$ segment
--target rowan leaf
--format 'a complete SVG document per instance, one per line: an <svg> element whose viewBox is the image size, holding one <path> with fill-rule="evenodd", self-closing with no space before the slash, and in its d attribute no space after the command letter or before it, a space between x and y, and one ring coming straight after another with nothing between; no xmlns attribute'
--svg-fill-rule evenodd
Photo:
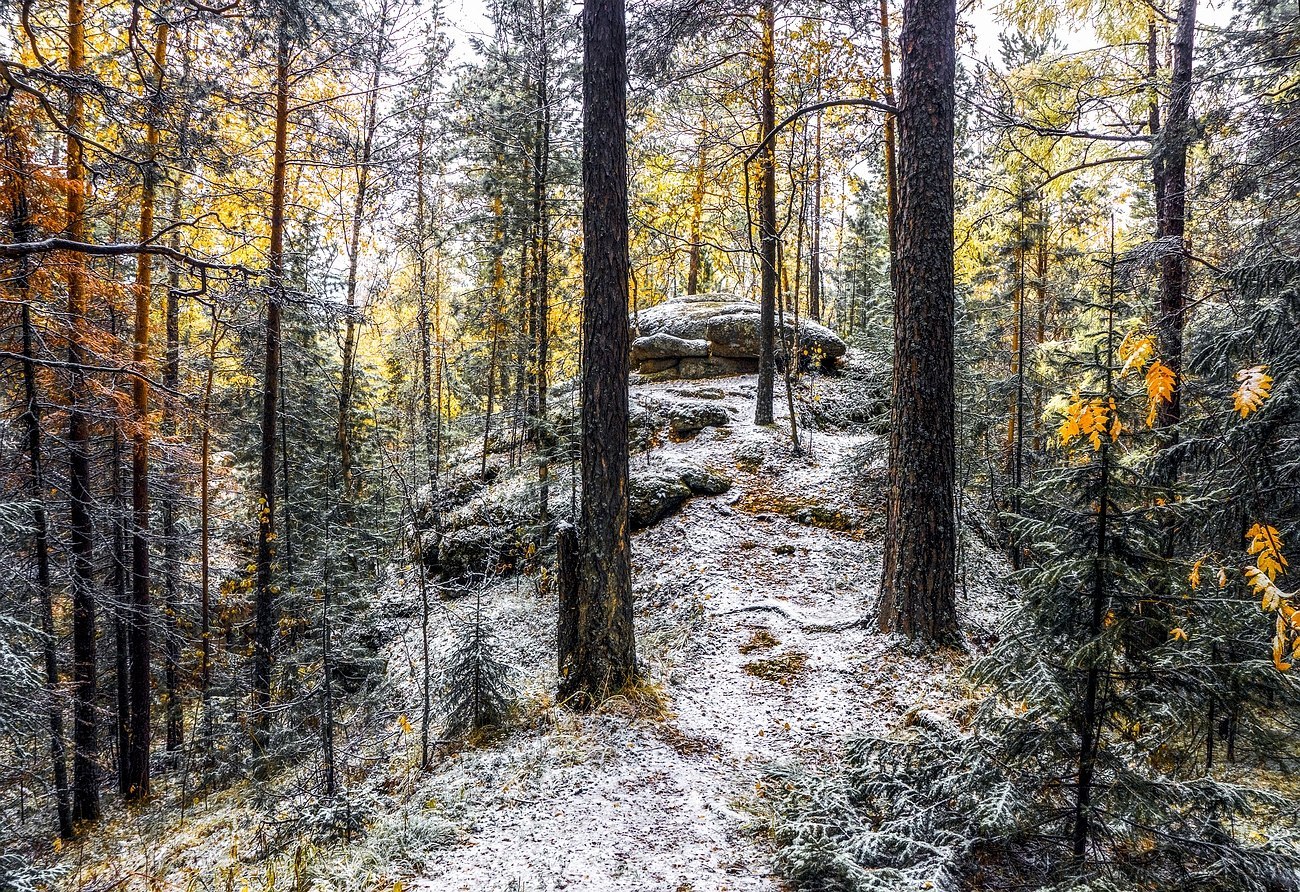
<svg viewBox="0 0 1300 892"><path fill-rule="evenodd" d="M1172 402L1176 380L1176 375L1169 367L1157 360L1150 365L1145 378L1148 397L1148 412L1146 422L1149 427L1153 427L1157 418L1159 408L1162 403L1168 403Z"/></svg>
<svg viewBox="0 0 1300 892"><path fill-rule="evenodd" d="M1271 394L1272 377L1267 375L1267 365L1259 365L1241 370L1235 375L1239 385L1233 396L1234 408L1243 419L1261 407Z"/></svg>

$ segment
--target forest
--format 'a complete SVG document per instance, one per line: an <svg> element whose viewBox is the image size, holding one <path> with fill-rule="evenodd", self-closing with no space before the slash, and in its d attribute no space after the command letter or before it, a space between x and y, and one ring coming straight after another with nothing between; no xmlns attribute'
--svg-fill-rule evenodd
<svg viewBox="0 0 1300 892"><path fill-rule="evenodd" d="M0 891L659 890L675 892L1300 892L1300 586L1289 562L1300 539L1300 0L86 0L3 0L0 49Z"/></svg>

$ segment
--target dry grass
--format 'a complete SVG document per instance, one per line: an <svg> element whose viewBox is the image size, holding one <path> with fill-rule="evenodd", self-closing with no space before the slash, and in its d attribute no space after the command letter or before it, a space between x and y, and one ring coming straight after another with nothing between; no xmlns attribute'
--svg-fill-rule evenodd
<svg viewBox="0 0 1300 892"><path fill-rule="evenodd" d="M808 658L806 653L796 650L792 650L784 654L752 661L743 666L744 671L748 674L765 680L788 684L803 673L806 669Z"/></svg>
<svg viewBox="0 0 1300 892"><path fill-rule="evenodd" d="M754 652L770 650L781 642L767 629L763 628L754 631L749 639L738 647L739 652L746 655Z"/></svg>

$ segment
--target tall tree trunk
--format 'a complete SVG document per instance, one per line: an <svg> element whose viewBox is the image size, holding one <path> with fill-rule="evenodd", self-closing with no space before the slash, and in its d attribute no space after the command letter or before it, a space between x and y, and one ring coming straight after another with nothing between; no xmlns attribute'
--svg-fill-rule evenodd
<svg viewBox="0 0 1300 892"><path fill-rule="evenodd" d="M288 22L280 21L277 26L277 42L275 88L275 124L269 264L271 287L267 309L259 487L261 499L257 545L255 627L253 649L252 686L255 726L263 732L266 728L270 698L272 651L276 627L275 596L273 589L273 551L276 492L276 432L281 371L281 309L284 285L284 239L288 125L290 40Z"/></svg>
<svg viewBox="0 0 1300 892"><path fill-rule="evenodd" d="M697 149L696 178L692 199L688 264L688 274L686 292L690 296L699 293L702 254L701 231L703 207L706 188L706 172L707 158L706 143L707 135L706 122L702 119L700 123L700 136Z"/></svg>
<svg viewBox="0 0 1300 892"><path fill-rule="evenodd" d="M1102 672L1094 656L1085 673L1084 693L1078 729L1079 747L1071 844L1072 860L1077 867L1083 867L1091 831L1092 796L1098 737L1098 704ZM1102 437L1098 464L1099 472L1092 582L1090 596L1088 634L1093 642L1102 633L1107 595L1108 531L1111 463L1108 438ZM1113 393L1114 356L1115 266L1114 237L1112 225L1107 316L1106 393Z"/></svg>
<svg viewBox="0 0 1300 892"><path fill-rule="evenodd" d="M219 340L220 325L214 309L212 319L201 405L200 464L200 654L199 680L203 719L203 733L205 745L210 746L211 717L210 708L212 652L211 645L210 526L211 400L215 373L215 363Z"/></svg>
<svg viewBox="0 0 1300 892"><path fill-rule="evenodd" d="M954 242L953 148L954 144L955 0L907 0L904 9L901 102L897 115L900 159L896 315L889 465L889 495L879 611L880 628L937 643L959 642L955 605L955 551Z"/></svg>
<svg viewBox="0 0 1300 892"><path fill-rule="evenodd" d="M59 694L58 639L55 624L51 573L48 518L44 502L47 490L44 471L42 422L35 363L35 336L29 297L29 260L22 258L14 282L15 297L21 305L24 406L22 422L26 430L32 510L33 546L36 560L38 608L41 625L41 646L45 676L46 710L50 733L50 759L60 837L69 840L74 833L68 775L64 717ZM30 241L32 233L25 189L29 161L13 139L7 138L5 143L10 169L18 172L10 227L15 243Z"/></svg>
<svg viewBox="0 0 1300 892"><path fill-rule="evenodd" d="M775 185L775 139L769 138L775 128L775 55L774 34L775 0L762 0L759 13L762 30L760 68L761 139L765 142L759 157L760 169L759 221L761 282L758 373L755 424L770 425L773 421L774 372L775 368L774 325L778 284L777 256L778 246Z"/></svg>
<svg viewBox="0 0 1300 892"><path fill-rule="evenodd" d="M174 453L165 460L165 489L162 508L163 557L164 569L164 701L166 725L166 747L169 767L175 767L180 755L184 735L183 706L180 688L181 645L178 618L180 609L179 580L181 549L177 524L181 482L177 458ZM177 442L179 431L175 408L180 386L179 304L180 265L171 263L168 273L168 288L164 307L165 343L163 382L169 393L164 402L161 424L163 435L172 443ZM172 190L171 215L173 221L179 220L181 191L178 181ZM179 230L174 230L169 240L173 250L180 251Z"/></svg>
<svg viewBox="0 0 1300 892"><path fill-rule="evenodd" d="M547 14L546 0L539 0L539 33L538 44L539 74L537 82L537 132L535 142L533 195L535 246L534 250L537 330L536 351L536 395L535 440L538 451L539 515L538 521L545 537L549 520L549 458L550 438L545 429L549 383L549 211L548 200L551 125L549 91L549 48L547 44Z"/></svg>
<svg viewBox="0 0 1300 892"><path fill-rule="evenodd" d="M626 133L626 32L623 0L585 0L583 11L583 260L584 300L582 370L581 508L582 538L575 633L560 656L560 694L590 705L631 683L636 677L628 507L629 260Z"/></svg>
<svg viewBox="0 0 1300 892"><path fill-rule="evenodd" d="M897 294L897 284L894 279L894 269L897 261L898 209L899 204L896 155L897 151L897 127L894 115L885 115L883 132L886 185L886 218L888 243L891 266L891 285ZM880 0L879 11L880 16L883 94L886 103L893 105L895 101L893 83L889 4L889 0Z"/></svg>
<svg viewBox="0 0 1300 892"><path fill-rule="evenodd" d="M132 431L132 496L131 571L132 621L129 628L130 672L130 752L127 759L127 800L145 798L150 791L149 758L151 738L150 703L151 571L149 557L150 497L149 484L149 399L148 372L152 277L152 254L137 254L134 321L133 361L138 373L132 384L134 423ZM165 19L156 24L152 83L145 86L152 93L145 137L146 153L140 207L139 241L142 245L153 239L158 170L157 159L159 136L157 117L160 113L169 29Z"/></svg>
<svg viewBox="0 0 1300 892"><path fill-rule="evenodd" d="M1187 159L1191 133L1190 109L1197 0L1180 0L1173 40L1173 57L1170 94L1162 138L1157 141L1156 154L1163 156L1164 201L1165 209L1159 216L1163 226L1158 235L1173 242L1160 261L1159 308L1159 358L1174 374L1175 385L1169 401L1161 404L1158 411L1158 427L1171 428L1177 425L1181 417L1183 333L1186 322L1187 274L1185 234L1187 211ZM1177 433L1173 432L1171 442L1176 442Z"/></svg>
<svg viewBox="0 0 1300 892"><path fill-rule="evenodd" d="M821 242L823 186L822 179L822 117L820 112L816 116L814 136L813 183L812 215L810 237L808 298L808 314L815 322L820 322L822 313L821 300L822 271L821 266Z"/></svg>
<svg viewBox="0 0 1300 892"><path fill-rule="evenodd" d="M67 296L70 375L68 425L70 524L72 567L74 701L73 820L93 820L99 817L98 726L96 711L96 639L95 602L92 589L94 533L91 505L89 449L89 425L84 402L87 386L85 370L87 356L86 331L87 296L84 279L84 259L75 255L67 263ZM85 129L84 101L79 83L85 69L85 0L68 0L68 28L67 197L65 234L72 241L85 242L88 230L85 212L86 176L83 147L79 136Z"/></svg>
<svg viewBox="0 0 1300 892"><path fill-rule="evenodd" d="M124 799L132 795L132 744L131 631L136 622L133 605L129 598L129 556L130 540L127 529L128 512L123 491L123 448L122 425L113 418L110 454L110 494L113 507L111 530L111 575L115 653L115 693L118 790ZM116 309L110 307L111 333L116 337Z"/></svg>
<svg viewBox="0 0 1300 892"><path fill-rule="evenodd" d="M374 37L375 44L369 88L366 95L361 152L356 168L357 183L351 218L346 286L345 336L342 351L342 365L336 438L339 451L344 491L349 497L355 493L352 465L352 436L350 416L355 379L355 357L360 309L357 298L358 274L362 230L368 198L370 165L378 122L379 89L388 39L388 4L383 3L380 10L380 17Z"/></svg>

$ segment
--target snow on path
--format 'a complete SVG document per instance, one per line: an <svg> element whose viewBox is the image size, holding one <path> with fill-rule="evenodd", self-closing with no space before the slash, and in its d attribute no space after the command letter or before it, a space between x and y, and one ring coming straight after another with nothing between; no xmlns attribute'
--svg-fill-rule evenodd
<svg viewBox="0 0 1300 892"><path fill-rule="evenodd" d="M941 708L961 698L953 682L960 656L905 656L866 621L880 567L880 543L862 531L878 529L877 520L852 504L851 470L870 434L817 432L813 459L792 459L782 417L772 429L752 426L752 377L700 383L695 389L720 388L733 421L729 428L707 429L690 442L666 444L638 462L683 458L729 473L734 487L721 497L693 499L677 514L634 538L638 636L652 678L662 683L670 714L656 719L614 702L590 717L551 707L547 692L554 690L552 615L547 604L513 586L497 586L485 602L511 659L525 671L521 686L533 705L531 725L484 747L462 749L445 760L418 791L430 807L442 810L463 829L464 843L438 853L435 868L407 887L434 890L667 890L677 892L782 890L762 835L746 826L762 819L758 790L766 767L778 762L832 760L846 736L886 732L916 707ZM795 520L792 507L811 503L839 506L864 522L845 532ZM677 399L691 387L669 383L636 387L633 398ZM984 626L996 595L989 586L961 607Z"/></svg>

